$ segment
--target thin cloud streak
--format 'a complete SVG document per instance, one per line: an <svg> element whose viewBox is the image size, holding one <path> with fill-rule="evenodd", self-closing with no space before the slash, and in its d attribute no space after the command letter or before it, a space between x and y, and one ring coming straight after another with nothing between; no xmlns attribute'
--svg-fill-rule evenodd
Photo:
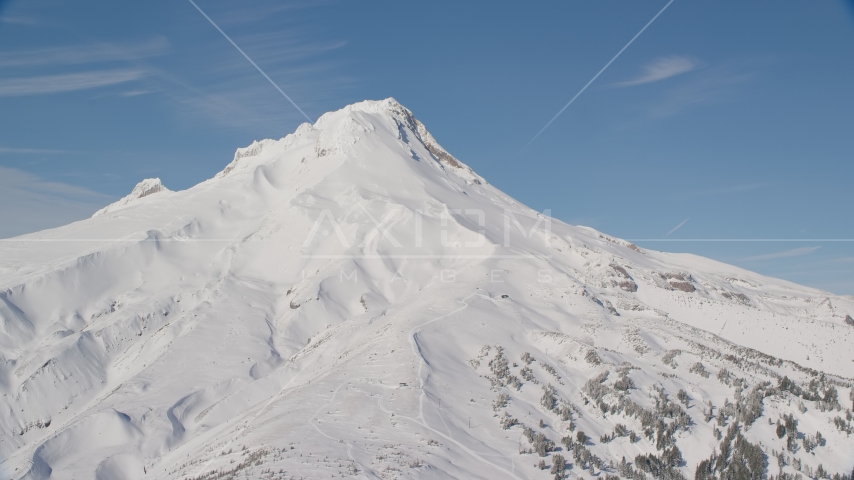
<svg viewBox="0 0 854 480"><path fill-rule="evenodd" d="M313 123L313 120L278 86L254 61L229 37L205 12L192 0L188 0L216 29L220 33L260 72L274 87L280 93L310 122Z"/></svg>
<svg viewBox="0 0 854 480"><path fill-rule="evenodd" d="M665 233L665 237L667 237L679 229L689 221L690 217L684 220L666 234Z"/></svg>
<svg viewBox="0 0 854 480"><path fill-rule="evenodd" d="M283 133L270 126L304 121L303 117L295 110L284 109L275 104L271 104L269 87L257 81L255 74L239 65L235 58L230 73L241 72L233 76L208 74L207 78L226 78L218 83L200 87L190 83L177 76L165 71L156 71L152 74L175 88L164 88L160 92L171 100L180 114L187 116L194 123L198 122L200 116L206 121L213 122L229 128L248 128L256 134L261 131L268 135L278 135ZM288 73L300 79L300 85L304 85L310 78L324 78L322 96L339 89L343 86L332 82L341 80L341 76L319 76L328 71L323 64L316 63L308 67L297 67L289 69ZM233 86L241 85L240 89ZM310 89L302 87L303 91Z"/></svg>
<svg viewBox="0 0 854 480"><path fill-rule="evenodd" d="M803 247L779 252L743 258L742 261L761 261L802 256L812 253L821 248L820 246L816 246L812 247Z"/></svg>
<svg viewBox="0 0 854 480"><path fill-rule="evenodd" d="M682 56L661 57L654 62L643 67L644 73L638 77L632 80L616 83L615 86L622 87L632 86L656 82L692 71L700 65L698 61L690 57Z"/></svg>
<svg viewBox="0 0 854 480"><path fill-rule="evenodd" d="M675 0L671 0L631 39L598 73L582 87L582 88L534 137L521 149L524 150L538 138L564 111L591 85L617 58L644 32Z"/></svg>
<svg viewBox="0 0 854 480"><path fill-rule="evenodd" d="M63 225L92 216L95 211L114 200L114 197L97 192L75 185L47 180L31 173L18 169L0 166L0 204L10 208L0 209L0 238L5 238Z"/></svg>
<svg viewBox="0 0 854 480"><path fill-rule="evenodd" d="M120 94L122 97L132 97L150 94L155 92L155 90L129 90L131 91L127 91Z"/></svg>
<svg viewBox="0 0 854 480"><path fill-rule="evenodd" d="M694 191L686 194L690 195L709 195L746 192L756 190L767 187L769 184L761 183L755 183L751 184L743 184L705 190Z"/></svg>
<svg viewBox="0 0 854 480"><path fill-rule="evenodd" d="M659 103L650 109L650 116L654 118L662 118L677 114L688 108L703 105L707 105L720 102L733 94L733 87L753 79L753 73L735 73L726 68L720 68L711 71L671 90L666 93Z"/></svg>
<svg viewBox="0 0 854 480"><path fill-rule="evenodd" d="M5 154L64 154L79 153L77 152L64 150L44 149L24 148L20 148L0 147L0 155Z"/></svg>
<svg viewBox="0 0 854 480"><path fill-rule="evenodd" d="M0 67L15 67L49 65L62 65L117 61L125 61L156 56L163 54L168 50L169 44L165 37L157 37L147 42L135 45L121 45L106 43L99 43L70 46L0 52Z"/></svg>
<svg viewBox="0 0 854 480"><path fill-rule="evenodd" d="M40 23L35 19L23 17L8 17L4 16L0 18L0 23L5 24L12 24L32 26L38 25Z"/></svg>
<svg viewBox="0 0 854 480"><path fill-rule="evenodd" d="M29 77L8 78L0 80L0 97L46 94L83 90L128 82L140 79L145 76L145 71L137 69L125 69L121 70L91 71L78 73Z"/></svg>
<svg viewBox="0 0 854 480"><path fill-rule="evenodd" d="M14 168L0 166L0 183L5 189L26 190L48 195L54 195L71 196L81 198L107 199L113 197L86 188L60 182L49 181L28 172Z"/></svg>

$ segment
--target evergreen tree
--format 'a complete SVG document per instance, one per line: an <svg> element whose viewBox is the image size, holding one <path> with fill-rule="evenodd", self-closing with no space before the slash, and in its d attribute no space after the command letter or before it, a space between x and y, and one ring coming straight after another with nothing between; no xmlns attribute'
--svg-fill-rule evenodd
<svg viewBox="0 0 854 480"><path fill-rule="evenodd" d="M559 454L555 454L552 459L553 463L550 473L555 474L563 474L566 467L566 463L564 457Z"/></svg>

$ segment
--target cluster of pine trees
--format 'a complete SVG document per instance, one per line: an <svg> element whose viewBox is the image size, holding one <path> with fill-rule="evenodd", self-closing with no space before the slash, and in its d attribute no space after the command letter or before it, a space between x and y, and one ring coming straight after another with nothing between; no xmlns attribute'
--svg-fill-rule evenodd
<svg viewBox="0 0 854 480"><path fill-rule="evenodd" d="M554 442L550 440L541 432L534 432L531 428L527 426L523 428L523 433L530 443L531 443L533 451L541 457L545 457L549 453L555 450L555 446Z"/></svg>
<svg viewBox="0 0 854 480"><path fill-rule="evenodd" d="M704 460L696 467L695 480L741 479L746 480L760 480L764 478L766 464L764 453L760 447L749 442L741 433L738 421L731 424L719 446L719 452L713 452L709 459Z"/></svg>
<svg viewBox="0 0 854 480"><path fill-rule="evenodd" d="M817 406L822 412L835 409L840 411L842 407L839 402L838 391L828 380L826 376L822 374L817 378L812 378L806 388L802 387L795 382L791 380L786 376L779 380L777 388L780 392L788 392L803 399L816 402Z"/></svg>
<svg viewBox="0 0 854 480"><path fill-rule="evenodd" d="M500 420L501 428L508 429L520 424L531 446L528 451L544 458L552 454L551 472L557 480L564 478L566 469L576 466L595 475L598 469L606 480L619 478L601 470L619 473L622 478L680 480L684 479L678 468L685 465L675 439L677 433L688 429L693 421L685 411L693 399L682 389L672 398L658 385L651 387L650 396L655 402L654 408L646 408L633 401L630 394L636 387L629 375L634 367L625 362L613 372L618 376L611 387L607 383L610 372L604 372L588 380L581 389L584 404L592 402L605 416L619 414L637 419L642 427L641 433L655 446L657 452L636 456L631 464L624 459L618 466L611 462L609 467L586 447L590 440L583 431L561 439L565 452L551 454L560 449L543 434L521 424L505 412ZM749 386L747 381L722 368L717 375L719 381L735 389L734 402L727 399L718 412L710 402L703 405L704 418L708 423L717 414L716 438L720 441L720 447L696 467L695 480L706 480L775 478L780 480L797 479L800 474L783 474L782 466L790 465L811 478L823 478L835 480L854 480L854 474L830 474L820 465L814 469L802 464L799 459L785 457L783 452L767 457L759 446L751 443L741 434L763 415L763 398L773 395L792 394L801 412L807 410L802 401L812 401L820 411L842 410L836 385L847 386L839 381L816 373L808 384L801 384L786 377L779 378L776 387L769 382L762 382ZM800 433L795 414L787 414L777 421L775 432L779 439L786 438L788 454L802 449L808 454L826 442L819 431L814 435ZM491 383L496 390L506 387L521 389L521 381L510 371L510 363L499 345L489 363ZM573 406L561 398L550 383L542 387L541 407L569 423L569 430L574 431ZM638 435L619 422L612 432L599 436L600 443L607 443L618 437L628 436L633 444L639 439ZM519 373L524 381L539 384L530 365L537 360L526 351L520 358L523 364ZM854 432L852 411L846 408L846 416L833 418L833 423L841 432ZM497 412L507 406L511 396L500 391L492 405ZM775 476L768 473L767 458L777 458L781 472ZM690 368L693 373L708 378L711 374L698 362ZM670 350L665 363L673 365L681 351ZM602 363L594 350L589 350L587 360L593 364ZM543 363L543 368L560 382L556 370ZM761 359L770 364L779 363L778 359ZM544 460L539 463L543 470L547 468ZM726 435L720 435L726 426Z"/></svg>

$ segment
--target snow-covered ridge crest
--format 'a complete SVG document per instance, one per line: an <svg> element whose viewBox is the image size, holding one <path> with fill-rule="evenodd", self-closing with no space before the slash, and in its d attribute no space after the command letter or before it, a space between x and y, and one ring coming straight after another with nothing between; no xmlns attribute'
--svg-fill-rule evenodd
<svg viewBox="0 0 854 480"><path fill-rule="evenodd" d="M398 125L398 139L406 143L409 139L402 129L409 130L441 166L450 168L453 173L463 178L470 184L484 184L485 180L443 148L427 129L423 123L416 119L411 111L391 97L383 100L367 100L349 105L339 110L324 114L314 124L302 123L295 132L279 140L267 139L256 141L244 148L238 148L232 161L213 178L223 178L238 168L247 165L245 159L258 156L277 145L286 149L308 135L313 134L317 136L314 152L318 158L334 155L348 155L350 146L354 145L365 136L374 132L375 128L371 123L358 120L354 114L358 113L377 114L390 118Z"/></svg>
<svg viewBox="0 0 854 480"><path fill-rule="evenodd" d="M247 147L237 149L232 160L222 171L217 174L214 178L221 178L227 175L237 167L241 159L249 157L253 157L258 155L267 147L277 142L276 140L270 139L263 139L259 141L255 141Z"/></svg>
<svg viewBox="0 0 854 480"><path fill-rule="evenodd" d="M167 193L172 192L164 186L159 178L148 178L138 183L134 188L130 194L94 213L92 217L96 217L106 213L121 209L136 203L139 200L149 196L161 193Z"/></svg>
<svg viewBox="0 0 854 480"><path fill-rule="evenodd" d="M341 112L363 111L370 113L379 113L387 115L394 119L398 126L407 128L415 134L417 138L433 156L437 161L454 169L456 174L460 174L472 183L482 183L483 179L474 172L471 168L464 164L452 155L440 145L427 129L425 125L416 118L411 111L390 97L379 101L372 101L368 100L350 105L341 110ZM328 121L326 117L332 118L337 112L331 112L321 117L315 125L319 125Z"/></svg>

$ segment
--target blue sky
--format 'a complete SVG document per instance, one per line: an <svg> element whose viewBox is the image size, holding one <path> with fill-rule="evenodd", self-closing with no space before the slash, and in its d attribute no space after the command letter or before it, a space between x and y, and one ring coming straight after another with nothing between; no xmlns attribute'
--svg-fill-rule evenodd
<svg viewBox="0 0 854 480"><path fill-rule="evenodd" d="M513 197L570 223L587 225L651 248L700 254L767 274L844 294L854 294L854 242L826 240L854 239L854 2L801 0L696 2L677 0L531 145L524 145L665 5L667 1L492 2L488 8L474 2L313 2L197 0L198 5L312 118L355 101L393 96L415 113L447 149ZM141 179L158 175L171 190L187 188L213 175L229 162L235 149L261 138L280 138L305 120L187 1L111 2L106 1L66 2L31 0L0 3L0 238L80 220L130 190ZM774 239L778 241L723 242L706 239Z"/></svg>

